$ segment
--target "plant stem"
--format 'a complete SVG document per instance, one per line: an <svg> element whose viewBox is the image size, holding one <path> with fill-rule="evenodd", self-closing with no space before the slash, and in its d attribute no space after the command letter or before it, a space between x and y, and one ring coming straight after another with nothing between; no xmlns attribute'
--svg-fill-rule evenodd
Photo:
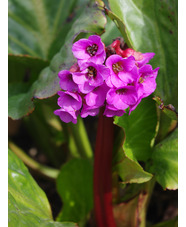
<svg viewBox="0 0 186 227"><path fill-rule="evenodd" d="M94 163L94 200L95 216L98 227L116 227L113 214L112 205L112 161L113 139L113 119L103 116L103 110L100 111L97 133L96 142L95 156Z"/></svg>
<svg viewBox="0 0 186 227"><path fill-rule="evenodd" d="M82 119L79 117L76 125L72 123L69 123L68 126L72 135L74 139L79 152L80 153L82 157L90 159L93 157L93 153L92 150L86 130Z"/></svg>
<svg viewBox="0 0 186 227"><path fill-rule="evenodd" d="M8 145L11 150L24 162L27 166L43 175L47 177L52 179L56 179L59 173L59 170L45 166L37 162L30 157L26 154L25 155L24 151L14 144L13 142L9 141Z"/></svg>

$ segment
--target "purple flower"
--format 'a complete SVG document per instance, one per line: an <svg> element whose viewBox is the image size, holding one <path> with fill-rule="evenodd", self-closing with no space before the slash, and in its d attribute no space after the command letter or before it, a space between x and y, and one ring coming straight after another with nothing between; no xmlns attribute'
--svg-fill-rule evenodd
<svg viewBox="0 0 186 227"><path fill-rule="evenodd" d="M155 53L142 53L141 56L142 54L142 59L141 60L137 60L136 63L136 64L139 68L145 65L146 64L154 57Z"/></svg>
<svg viewBox="0 0 186 227"><path fill-rule="evenodd" d="M108 117L119 116L121 116L125 113L127 113L123 110L119 110L115 107L112 105L106 105L105 110L103 114L104 115Z"/></svg>
<svg viewBox="0 0 186 227"><path fill-rule="evenodd" d="M72 76L72 72L71 72L67 70L63 70L59 72L58 75L60 79L59 83L61 88L61 89L69 91L77 91L78 89L78 85L75 83L74 82Z"/></svg>
<svg viewBox="0 0 186 227"><path fill-rule="evenodd" d="M148 96L155 91L156 87L156 79L158 72L159 68L157 68L153 70L151 65L144 65L139 69L138 86L138 96L139 98L143 98Z"/></svg>
<svg viewBox="0 0 186 227"><path fill-rule="evenodd" d="M92 35L87 39L81 39L73 44L72 49L72 51L74 55L78 60L78 64L81 66L84 62L90 61L95 63L98 64L103 64L105 60L106 56L105 47L104 43L102 42L100 37L96 35Z"/></svg>
<svg viewBox="0 0 186 227"><path fill-rule="evenodd" d="M124 86L121 88L112 88L108 91L106 99L108 104L111 105L113 105L116 109L120 110L124 110L128 108L130 105L134 105L137 101L138 99L138 95L134 86Z"/></svg>
<svg viewBox="0 0 186 227"><path fill-rule="evenodd" d="M103 105L105 101L107 92L108 92L109 88L106 84L101 85L100 87L96 87L94 90L89 93L84 97L87 105L90 106L94 106L99 107Z"/></svg>
<svg viewBox="0 0 186 227"><path fill-rule="evenodd" d="M137 79L138 75L137 68L135 65L135 60L133 56L131 56L125 59L118 55L111 55L106 61L106 65L110 70L110 78L109 76L106 80L107 85L110 87L121 87L128 84L132 83Z"/></svg>
<svg viewBox="0 0 186 227"><path fill-rule="evenodd" d="M58 99L58 105L64 109L67 110L79 110L81 108L82 104L82 100L81 96L77 93L67 92L69 91L63 92L65 91L59 91L58 94L60 97Z"/></svg>
<svg viewBox="0 0 186 227"><path fill-rule="evenodd" d="M79 89L82 93L86 94L93 90L94 88L99 86L103 84L105 79L109 76L110 72L108 68L103 65L92 63L94 62L87 62L82 65L80 69L82 70L81 72L77 72L73 73L73 81L77 84L79 85Z"/></svg>
<svg viewBox="0 0 186 227"><path fill-rule="evenodd" d="M82 118L86 118L88 115L93 116L94 116L98 115L99 111L99 107L93 106L88 106L85 104L84 104L82 109L81 112L81 116Z"/></svg>
<svg viewBox="0 0 186 227"><path fill-rule="evenodd" d="M76 111L72 109L71 110L67 110L60 108L62 109L55 110L54 113L56 115L58 115L63 122L67 123L71 122L75 124L77 123L77 117L79 113L79 111Z"/></svg>
<svg viewBox="0 0 186 227"><path fill-rule="evenodd" d="M148 65L149 60L154 57L154 53L145 53L137 52L130 48L122 50L120 46L120 40L114 41L112 46L115 50L117 54L113 54L112 48L107 47L107 60L106 55L105 46L100 37L96 35L92 35L87 39L81 39L73 44L72 49L73 54L76 58L77 62L71 66L70 70L63 70L58 73L60 80L60 86L63 91L58 92L59 97L58 100L59 109L53 112L57 115L66 123L70 122L77 123L77 117L79 113L83 119L88 116L96 116L99 112L100 107L105 108L104 115L108 117L118 116L122 116L127 108L129 108L129 114L134 110L144 97L146 97L156 90L156 79L159 68L153 70L151 65Z"/></svg>

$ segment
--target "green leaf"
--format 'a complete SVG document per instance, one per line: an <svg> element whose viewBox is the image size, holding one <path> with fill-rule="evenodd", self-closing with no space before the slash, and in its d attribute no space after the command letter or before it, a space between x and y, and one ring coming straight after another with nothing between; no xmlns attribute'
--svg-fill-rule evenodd
<svg viewBox="0 0 186 227"><path fill-rule="evenodd" d="M84 33L90 32L100 34L102 33L106 22L106 18L103 15L101 11L99 11L94 5L91 7L85 8L84 12L81 15L75 22L72 27L67 36L65 43L65 45L61 48L60 52L55 55L51 62L50 67L49 67L42 71L38 80L33 86L33 88L35 91L35 97L39 98L40 99L47 98L55 94L60 90L59 83L59 79L57 75L60 70L65 69L69 69L76 61L76 60L73 56L71 49L73 44L72 42L77 35L83 32Z"/></svg>
<svg viewBox="0 0 186 227"><path fill-rule="evenodd" d="M9 117L14 118L12 119L17 119L21 118L18 116L24 116L30 113L34 110L34 105L32 101L34 93L32 93L34 92L29 90L33 82L37 79L38 75L42 69L46 67L49 64L48 61L44 61L43 59L26 55L15 55L9 54L8 59L8 67L9 74L8 79L9 83L8 92L9 101L8 104Z"/></svg>
<svg viewBox="0 0 186 227"><path fill-rule="evenodd" d="M29 91L30 92L23 93L19 93L23 88L24 85L23 84L20 90L20 87L18 86L14 87L14 92L20 94L15 94L11 96L9 96L8 105L8 111L9 117L11 117L13 119L19 119L21 115L22 116L25 116L33 112L34 108L34 104L32 100L33 93ZM8 88L11 89L11 88L12 87Z"/></svg>
<svg viewBox="0 0 186 227"><path fill-rule="evenodd" d="M52 215L49 203L45 194L40 188L32 177L23 163L10 149L8 153L9 161L8 177L9 183L9 190L8 194L9 200L9 226L11 227L18 226L22 227L23 226L34 227L32 226L64 227L75 227L77 224L69 223L65 223L53 222Z"/></svg>
<svg viewBox="0 0 186 227"><path fill-rule="evenodd" d="M165 221L154 225L151 227L178 227L178 217L175 218L171 220Z"/></svg>
<svg viewBox="0 0 186 227"><path fill-rule="evenodd" d="M133 47L130 40L129 39L128 34L127 36L126 28L121 18L116 14L112 11L111 11L107 8L106 8L105 4L102 0L98 0L100 1L97 1L97 3L100 9L101 9L106 12L104 13L109 16L108 17L114 21L115 23L115 24L122 35L127 43L129 47L133 48ZM118 31L117 32L118 34Z"/></svg>
<svg viewBox="0 0 186 227"><path fill-rule="evenodd" d="M38 2L37 0L29 1L24 2L19 0L10 0L9 3L9 49L11 53L18 54L28 54L32 56L43 57L41 58L47 59L52 56L51 51L55 54L63 43L64 42L64 38L71 24L72 18L67 21L67 19L74 9L76 7L79 5L79 1L71 0L67 1L63 0L56 0L52 1L48 0L42 0Z"/></svg>
<svg viewBox="0 0 186 227"><path fill-rule="evenodd" d="M50 97L56 94L60 89L59 83L59 79L57 75L60 70L64 69L68 69L72 66L75 61L71 49L73 40L78 34L83 33L93 33L100 34L103 32L106 22L106 18L98 8L94 5L88 7L85 7L83 12L73 24L69 32L66 37L65 42L60 51L53 58L51 62L49 67L45 68L40 74L38 79L34 82L30 89L25 94L25 98L23 93L21 99L28 100L29 104L33 97L36 98L42 99ZM24 108L24 106L20 104L20 98L18 95L18 99L14 98L14 102L10 102L10 108L9 115L12 119L18 119L24 116L27 111L31 109L27 108ZM21 110L16 110L16 107L20 107L24 109ZM13 108L11 108L11 104L14 104ZM16 113L16 114L11 110L13 109Z"/></svg>
<svg viewBox="0 0 186 227"><path fill-rule="evenodd" d="M152 175L144 170L134 157L132 158L127 156L124 149L123 148L124 138L125 138L123 130L120 130L119 134L115 136L114 145L113 167L113 171L116 171L119 175L121 178L123 183L141 183L149 181L152 177Z"/></svg>
<svg viewBox="0 0 186 227"><path fill-rule="evenodd" d="M156 134L157 120L157 116L155 102L153 101L151 96L142 100L141 102L134 111L132 111L130 115L125 114L121 117L115 117L115 124L116 124L124 129L125 135L125 139L123 147L125 152L128 157L132 159L136 159L141 161L145 161L151 156L152 150L153 141Z"/></svg>
<svg viewBox="0 0 186 227"><path fill-rule="evenodd" d="M114 162L113 170L117 172L121 178L123 183L141 183L149 181L152 177L153 176L149 173L143 170L143 169L137 161L132 160L126 156L123 150L121 148L118 152L116 157L114 158L118 161L115 163Z"/></svg>
<svg viewBox="0 0 186 227"><path fill-rule="evenodd" d="M174 190L178 188L178 130L176 129L165 139L155 146L153 151L152 158L152 163L150 163L150 168L149 166L150 172L151 172L155 174L157 180L161 185L164 189L174 189Z"/></svg>
<svg viewBox="0 0 186 227"><path fill-rule="evenodd" d="M22 82L32 84L37 78L41 70L47 66L48 66L49 62L37 57L33 57L28 55L17 55L9 54L8 57L8 81L10 83Z"/></svg>
<svg viewBox="0 0 186 227"><path fill-rule="evenodd" d="M57 179L57 189L62 199L63 205L62 210L57 219L59 221L65 221L84 222L86 217L90 211L93 207L93 169L91 164L87 160L79 159L74 159L63 165Z"/></svg>
<svg viewBox="0 0 186 227"><path fill-rule="evenodd" d="M159 73L157 77L157 85L156 94L162 98L165 103L171 103L177 108L178 87L177 74L177 60L178 46L177 31L178 33L177 24L177 0L148 1L140 0L109 0L110 7L113 13L115 13L124 24L119 24L119 27L125 27L125 30L127 38L126 42L136 50L142 52L153 52L156 54L151 64L155 67L160 67Z"/></svg>

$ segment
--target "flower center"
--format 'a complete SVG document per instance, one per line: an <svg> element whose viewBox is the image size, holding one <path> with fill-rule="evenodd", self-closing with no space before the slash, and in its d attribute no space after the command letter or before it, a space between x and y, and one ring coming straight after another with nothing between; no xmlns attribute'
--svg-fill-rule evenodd
<svg viewBox="0 0 186 227"><path fill-rule="evenodd" d="M70 81L74 80L72 78L72 74L68 74L67 77L68 75L68 80Z"/></svg>
<svg viewBox="0 0 186 227"><path fill-rule="evenodd" d="M145 80L145 78L141 77L139 79L139 83L143 83Z"/></svg>
<svg viewBox="0 0 186 227"><path fill-rule="evenodd" d="M134 86L134 82L130 83L126 84L129 86Z"/></svg>
<svg viewBox="0 0 186 227"><path fill-rule="evenodd" d="M118 62L112 65L112 70L113 68L114 73L116 73L116 74L123 70L123 68L120 62Z"/></svg>
<svg viewBox="0 0 186 227"><path fill-rule="evenodd" d="M143 83L146 79L146 78L150 77L149 76L142 74L139 79L139 83Z"/></svg>
<svg viewBox="0 0 186 227"><path fill-rule="evenodd" d="M95 78L97 74L97 71L94 67L90 66L89 65L87 75L88 79Z"/></svg>
<svg viewBox="0 0 186 227"><path fill-rule="evenodd" d="M93 46L88 46L86 49L89 54L92 58L93 55L94 57L98 49L98 46L95 44L91 45Z"/></svg>
<svg viewBox="0 0 186 227"><path fill-rule="evenodd" d="M116 94L122 95L126 93L127 89L124 88L116 90Z"/></svg>

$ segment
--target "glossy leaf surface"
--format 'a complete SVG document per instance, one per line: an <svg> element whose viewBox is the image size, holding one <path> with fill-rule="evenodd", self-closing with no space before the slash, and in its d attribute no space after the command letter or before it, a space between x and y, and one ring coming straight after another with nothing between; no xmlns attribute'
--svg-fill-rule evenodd
<svg viewBox="0 0 186 227"><path fill-rule="evenodd" d="M141 165L140 165L132 152L128 154L126 153L124 148L125 140L125 135L123 130L121 130L119 134L115 137L114 147L113 166L113 171L116 171L119 175L121 178L123 183L141 183L149 181L152 177L152 175L144 170ZM115 118L115 125L117 120Z"/></svg>
<svg viewBox="0 0 186 227"><path fill-rule="evenodd" d="M177 31L178 33L177 24L177 0L168 0L158 1L154 0L148 1L140 0L109 0L110 7L112 12L116 14L119 19L124 23L118 26L125 28L126 35L128 38L127 42L129 46L132 46L135 50L143 52L153 52L156 54L152 62L154 67L160 67L159 73L157 79L157 87L156 91L157 95L161 97L165 104L173 104L177 108L178 87L177 76L177 58L178 46Z"/></svg>
<svg viewBox="0 0 186 227"><path fill-rule="evenodd" d="M133 160L126 156L125 151L124 153L123 149L120 149L117 153L114 158L113 171L115 171L118 173L122 180L122 183L141 183L149 181L152 177L153 176L149 173L143 170L143 169L138 162Z"/></svg>
<svg viewBox="0 0 186 227"><path fill-rule="evenodd" d="M115 117L115 124L116 124L124 129L125 135L125 140L123 146L126 155L132 159L136 159L141 161L145 161L151 156L152 152L152 148L151 146L153 142L153 140L156 134L157 118L155 102L153 101L151 95L150 97L143 99L141 102L134 111L132 111L130 115L125 114L121 117Z"/></svg>
<svg viewBox="0 0 186 227"><path fill-rule="evenodd" d="M150 166L150 172L154 173L158 182L159 182L164 189L177 189L178 187L178 130L176 129L175 131L171 133L168 137L155 146L153 151L152 158L152 162Z"/></svg>
<svg viewBox="0 0 186 227"><path fill-rule="evenodd" d="M45 194L37 184L28 171L28 170L23 163L13 152L9 150L9 167L8 171L9 189L8 197L9 199L8 203L9 209L9 227L20 226L26 226L30 227L34 226L61 227L75 227L78 225L71 223L64 223L54 222L52 218L52 214L48 200Z"/></svg>
<svg viewBox="0 0 186 227"><path fill-rule="evenodd" d="M28 54L32 56L40 57L44 59L48 59L51 55L51 52L56 53L64 41L64 38L67 33L66 28L71 22L73 18L66 20L72 11L73 7L77 7L77 2L79 5L79 1L71 0L67 1L63 0L57 1L59 0L49 1L50 0L42 1L44 0L36 1L30 1L10 0L9 3L9 52L16 54Z"/></svg>

